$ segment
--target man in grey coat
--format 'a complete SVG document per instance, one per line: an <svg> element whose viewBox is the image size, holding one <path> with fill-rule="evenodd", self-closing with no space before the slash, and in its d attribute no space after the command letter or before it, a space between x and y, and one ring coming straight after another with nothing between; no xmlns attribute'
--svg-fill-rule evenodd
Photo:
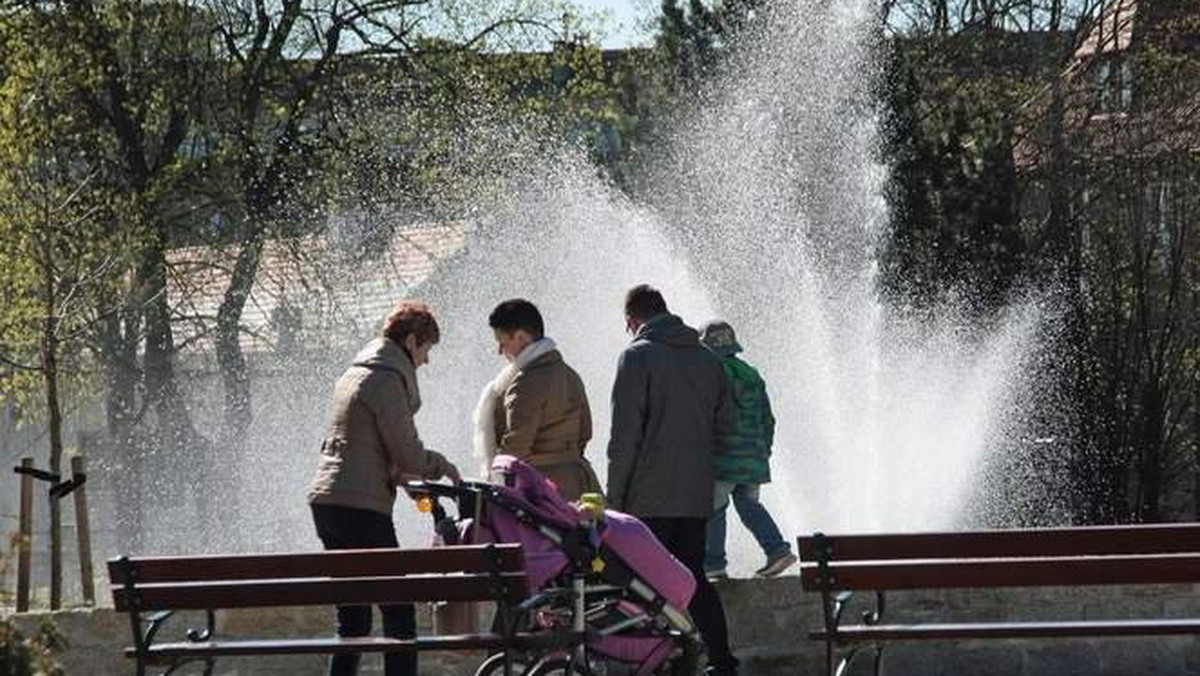
<svg viewBox="0 0 1200 676"><path fill-rule="evenodd" d="M635 336L620 358L612 395L612 424L609 447L608 500L610 507L640 517L674 556L692 571L698 586L689 608L708 649L709 674L724 676L736 674L738 662L729 648L726 620L720 597L704 573L706 522L712 510L713 458L723 437L732 432L736 424L736 413L721 362L700 343L698 333L669 312L660 292L645 284L632 288L625 297L626 329Z"/></svg>

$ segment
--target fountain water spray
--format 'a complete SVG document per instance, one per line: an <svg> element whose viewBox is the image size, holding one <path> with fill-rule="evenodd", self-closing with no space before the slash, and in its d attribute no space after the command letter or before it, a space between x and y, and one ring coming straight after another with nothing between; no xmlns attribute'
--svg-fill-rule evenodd
<svg viewBox="0 0 1200 676"><path fill-rule="evenodd" d="M873 5L867 0L794 0L759 11L744 43L730 50L724 70L679 119L671 140L650 172L645 193L633 199L609 183L577 150L488 117L464 132L459 178L439 212L465 225L465 246L416 291L438 311L444 338L421 375L424 406L417 423L429 447L444 451L463 468L473 468L470 420L479 392L501 366L486 316L498 301L520 295L538 304L566 360L582 374L591 400L596 434L586 453L604 478L610 388L619 351L626 345L621 308L623 292L637 282L661 287L671 308L693 325L718 315L730 320L768 384L778 421L773 483L762 492L785 532L942 528L960 525L990 453L1032 435L1028 403L1040 401L1029 371L1041 345L1046 313L1038 302L1019 303L985 326L952 305L918 320L886 305L878 294L876 254L890 221L882 190L889 174L877 151L882 119L875 100L878 70ZM340 346L287 373L289 387L256 392L258 406L247 460L272 478L243 478L227 489L245 494L241 514L242 549L272 549L316 546L302 494L322 435L327 394L336 375L376 327L342 325ZM397 511L402 543L424 545L427 530L403 504ZM744 533L733 538L732 570L741 573L760 565ZM229 549L227 539L209 537L212 549Z"/></svg>
<svg viewBox="0 0 1200 676"><path fill-rule="evenodd" d="M878 290L876 253L888 235L889 215L883 192L889 174L879 154L880 129L887 117L877 107L879 72L875 3L866 0L771 2L752 19L745 41L733 49L723 74L704 90L657 173L656 209L667 216L672 233L684 243L720 311L737 327L749 360L761 367L774 402L778 426L774 461L775 485L763 491L786 532L949 528L969 521L963 511L984 467L988 452L1029 433L1023 403L1031 399L1028 358L1042 345L1044 309L1039 302L1021 302L986 324L954 303L916 318L884 303Z"/></svg>

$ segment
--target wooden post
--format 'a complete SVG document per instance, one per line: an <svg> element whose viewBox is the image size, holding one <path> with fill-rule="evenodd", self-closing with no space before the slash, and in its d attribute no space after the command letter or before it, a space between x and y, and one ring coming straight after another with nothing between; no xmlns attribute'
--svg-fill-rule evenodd
<svg viewBox="0 0 1200 676"><path fill-rule="evenodd" d="M84 603L90 606L95 606L95 598L88 509L86 496L85 469L84 457L75 454L70 460L72 479L75 483L76 487L73 492L74 496L75 518L77 538L77 547L80 565L81 585Z"/></svg>
<svg viewBox="0 0 1200 676"><path fill-rule="evenodd" d="M61 608L62 594L62 552L61 503L59 498L55 496L48 496L50 517L50 609L57 610ZM57 469L52 470L52 474L60 474Z"/></svg>
<svg viewBox="0 0 1200 676"><path fill-rule="evenodd" d="M17 612L29 611L31 586L32 515L33 505L33 476L27 473L21 473L20 496L18 562ZM29 457L21 458L21 469L26 470L33 470L33 459Z"/></svg>

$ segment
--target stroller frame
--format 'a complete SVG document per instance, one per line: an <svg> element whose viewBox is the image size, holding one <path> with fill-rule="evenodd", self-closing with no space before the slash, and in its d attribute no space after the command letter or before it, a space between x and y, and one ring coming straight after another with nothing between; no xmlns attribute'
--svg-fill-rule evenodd
<svg viewBox="0 0 1200 676"><path fill-rule="evenodd" d="M445 544L457 544L460 522L468 518L479 524L486 508L504 509L524 525L533 529L567 554L568 568L554 577L564 582L533 592L530 597L510 608L498 603L494 622L501 633L514 634L522 621L528 622L538 613L570 616L567 629L527 628L523 631L538 633L553 631L561 635L546 643L551 648L527 649L521 661L508 650L490 656L480 667L475 676L493 676L502 663L507 674L516 660L525 663L524 676L542 676L564 668L566 676L594 676L595 657L614 662L621 661L592 647L592 642L640 628L653 627L672 639L673 648L683 653L675 656L675 673L690 675L700 648L697 630L687 613L675 607L622 561L598 546L593 526L581 525L573 529L559 528L542 522L524 506L507 497L495 483L466 481L453 485L425 482L409 482L406 487L411 496L429 496L435 529ZM609 622L607 618L621 608L629 608L631 602L639 611ZM453 500L457 507L457 520L448 515L439 499ZM643 675L641 665L629 667L629 673ZM663 657L655 667L667 662Z"/></svg>

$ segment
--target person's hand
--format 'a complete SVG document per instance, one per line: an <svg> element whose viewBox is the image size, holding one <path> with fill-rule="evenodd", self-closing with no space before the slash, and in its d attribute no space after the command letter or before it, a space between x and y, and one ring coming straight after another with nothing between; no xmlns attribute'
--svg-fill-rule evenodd
<svg viewBox="0 0 1200 676"><path fill-rule="evenodd" d="M410 498L417 501L422 495L412 493L406 485L411 481L417 481L422 480L420 476L401 472L393 468L390 473L393 484L402 490Z"/></svg>

